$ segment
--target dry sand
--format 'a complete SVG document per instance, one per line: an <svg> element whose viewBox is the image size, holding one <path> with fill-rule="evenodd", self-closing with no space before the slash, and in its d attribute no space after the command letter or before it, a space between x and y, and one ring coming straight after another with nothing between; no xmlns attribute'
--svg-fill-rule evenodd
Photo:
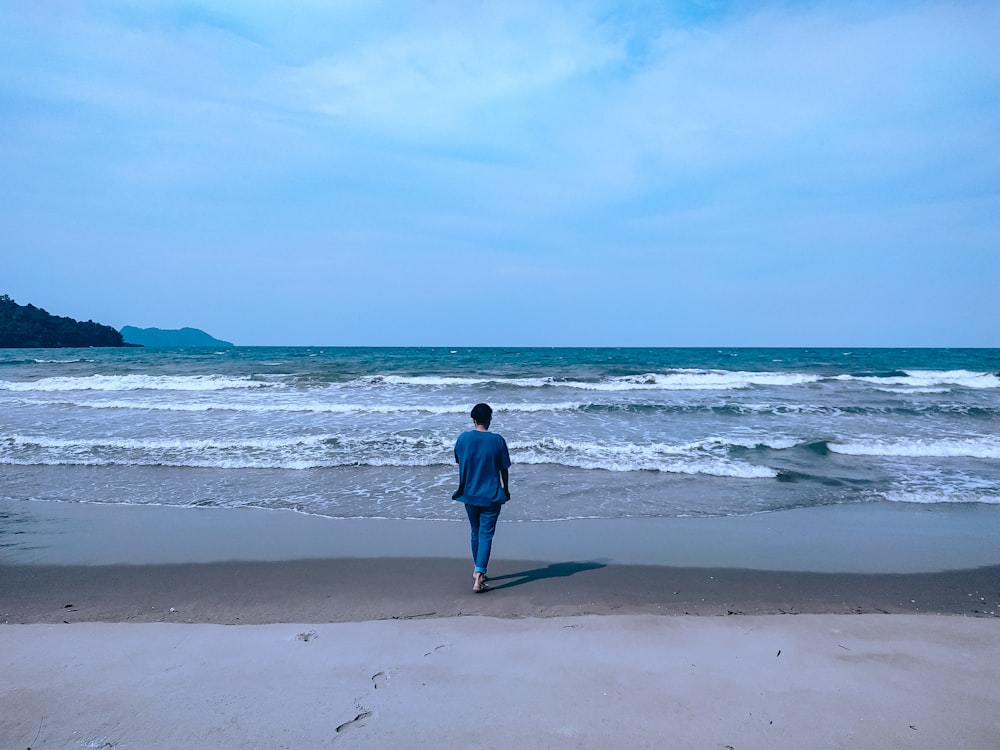
<svg viewBox="0 0 1000 750"><path fill-rule="evenodd" d="M964 748L995 748L1000 731L1000 706L995 667L1000 656L1000 622L994 619L909 615L712 617L663 617L645 615L510 619L475 617L354 623L244 626L161 624L16 625L1 628L0 736L4 748L310 748L333 747L473 748Z"/></svg>

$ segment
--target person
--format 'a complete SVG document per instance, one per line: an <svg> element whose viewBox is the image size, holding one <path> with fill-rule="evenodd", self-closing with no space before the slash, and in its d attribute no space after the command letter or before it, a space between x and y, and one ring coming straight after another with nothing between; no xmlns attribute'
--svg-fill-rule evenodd
<svg viewBox="0 0 1000 750"><path fill-rule="evenodd" d="M493 410L488 404L480 403L474 406L471 412L474 428L460 434L456 441L454 453L459 469L459 486L452 496L453 500L464 503L470 524L472 557L474 562L474 592L479 593L487 591L486 575L495 529L503 504L510 500L509 481L509 468L511 463L506 442L501 435L489 432Z"/></svg>

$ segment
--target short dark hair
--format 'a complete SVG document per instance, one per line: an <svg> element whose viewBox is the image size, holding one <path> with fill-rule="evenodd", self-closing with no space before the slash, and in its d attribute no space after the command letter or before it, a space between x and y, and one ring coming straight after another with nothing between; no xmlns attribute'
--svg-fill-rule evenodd
<svg viewBox="0 0 1000 750"><path fill-rule="evenodd" d="M471 416L474 422L485 427L489 428L492 418L492 409L487 403L478 403L473 408L471 412Z"/></svg>

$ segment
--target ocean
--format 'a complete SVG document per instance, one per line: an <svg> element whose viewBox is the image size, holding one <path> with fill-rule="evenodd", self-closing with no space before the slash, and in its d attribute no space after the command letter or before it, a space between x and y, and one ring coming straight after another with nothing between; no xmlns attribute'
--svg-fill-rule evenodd
<svg viewBox="0 0 1000 750"><path fill-rule="evenodd" d="M227 349L104 349L0 350L0 500L286 509L329 517L452 520L465 517L450 497L458 481L452 451L457 434L471 427L471 405L483 400L495 408L493 430L505 436L510 449L512 500L503 513L508 522L592 518L736 516L834 504L907 503L930 509L956 509L964 503L1000 505L1000 349L977 349L255 348Z"/></svg>

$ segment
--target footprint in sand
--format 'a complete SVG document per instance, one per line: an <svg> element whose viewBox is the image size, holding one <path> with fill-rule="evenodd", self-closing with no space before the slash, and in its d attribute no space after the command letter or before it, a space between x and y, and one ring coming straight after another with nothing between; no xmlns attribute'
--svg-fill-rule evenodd
<svg viewBox="0 0 1000 750"><path fill-rule="evenodd" d="M355 718L338 726L335 730L338 734L351 729L364 726L363 722L374 714L370 711L363 711L356 715Z"/></svg>
<svg viewBox="0 0 1000 750"><path fill-rule="evenodd" d="M384 687L386 682L389 678L388 674L382 671L372 675L371 680L376 690Z"/></svg>

